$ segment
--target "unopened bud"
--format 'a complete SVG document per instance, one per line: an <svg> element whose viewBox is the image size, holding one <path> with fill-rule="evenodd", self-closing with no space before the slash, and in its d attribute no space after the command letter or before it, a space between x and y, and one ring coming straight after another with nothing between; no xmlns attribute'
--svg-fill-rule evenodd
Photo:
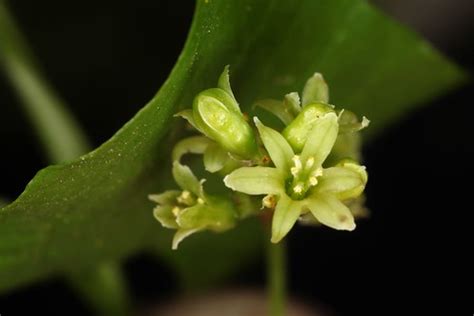
<svg viewBox="0 0 474 316"><path fill-rule="evenodd" d="M203 91L195 99L193 105L193 116L196 124L202 132L222 146L226 150L243 158L251 159L258 153L256 141L253 131L246 121L241 113L235 100L227 93L224 90L215 88Z"/></svg>
<svg viewBox="0 0 474 316"><path fill-rule="evenodd" d="M295 152L301 152L307 139L309 133L313 127L318 118L322 117L325 113L334 112L333 108L330 105L322 103L314 103L308 105L304 107L297 117L285 128L282 134L287 140L292 147Z"/></svg>

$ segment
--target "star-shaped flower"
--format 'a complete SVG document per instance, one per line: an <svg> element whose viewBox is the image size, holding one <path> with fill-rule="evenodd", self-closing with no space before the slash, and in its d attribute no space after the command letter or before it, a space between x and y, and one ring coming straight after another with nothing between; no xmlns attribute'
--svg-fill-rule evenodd
<svg viewBox="0 0 474 316"><path fill-rule="evenodd" d="M342 161L333 167L323 168L323 164L330 153L338 135L339 124L337 116L333 111L320 116L312 125L300 153L296 154L287 140L279 132L263 125L256 117L254 120L264 145L270 156L275 167L241 167L224 178L225 185L233 190L252 195L266 195L262 202L263 206L274 209L271 241L277 243L288 233L300 216L311 212L318 221L327 226L340 230L355 230L355 222L350 210L342 201L359 196L364 190L367 179L367 174L364 167L353 161Z"/></svg>
<svg viewBox="0 0 474 316"><path fill-rule="evenodd" d="M154 216L164 227L172 229L177 229L173 239L172 248L176 249L182 240L192 234L204 230L211 230L217 232L221 232L234 227L238 216L237 212L231 201L223 197L210 195L205 193L203 187L204 180L199 181L188 166L182 165L177 161L173 162L173 175L175 180L182 190L170 190L160 194L149 195L149 199L159 204L154 209Z"/></svg>

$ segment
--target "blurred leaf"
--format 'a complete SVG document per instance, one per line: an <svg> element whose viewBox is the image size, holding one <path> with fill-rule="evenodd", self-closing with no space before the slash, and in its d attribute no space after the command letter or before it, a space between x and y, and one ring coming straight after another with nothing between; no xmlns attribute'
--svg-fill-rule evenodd
<svg viewBox="0 0 474 316"><path fill-rule="evenodd" d="M167 249L170 241L162 236L166 234L152 216L152 204L146 200L146 195L164 189L162 164L163 150L170 147L163 142L173 114L183 105L190 105L195 94L214 85L224 65L231 64L231 81L237 98L245 110L257 99L272 97L280 98L289 91L299 91L307 78L317 71L323 73L331 89L331 102L367 116L373 123L369 131L375 133L414 106L451 88L462 80L463 74L416 36L371 8L365 1L349 0L309 0L295 1L273 0L203 0L198 2L193 24L184 49L173 71L156 96L129 122L108 141L94 151L71 163L52 166L40 171L17 200L0 211L0 289L4 290L56 272L80 268L92 263L122 257L158 242ZM243 253L256 253L256 244L261 240L256 229L247 230L239 227L226 242L217 235L207 234L186 241L175 255L164 254L187 280L195 273L201 274L196 282L201 282L212 269L195 270L196 267L209 267L226 262L238 262ZM202 255L198 249L212 249L212 256Z"/></svg>

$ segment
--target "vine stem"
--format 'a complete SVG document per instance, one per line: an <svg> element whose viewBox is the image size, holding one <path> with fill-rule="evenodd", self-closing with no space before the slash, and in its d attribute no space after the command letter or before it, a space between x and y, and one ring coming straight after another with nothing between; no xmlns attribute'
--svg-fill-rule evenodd
<svg viewBox="0 0 474 316"><path fill-rule="evenodd" d="M30 121L35 128L38 137L51 163L59 163L75 159L89 151L90 147L86 136L81 127L69 111L66 104L49 84L41 72L29 47L3 0L0 0L0 70L4 70L7 77L16 91L23 107ZM125 280L122 274L120 264L116 262L112 262L98 265L79 272L69 274L67 278L69 282L96 311L103 315L126 315L129 311L130 301Z"/></svg>
<svg viewBox="0 0 474 316"><path fill-rule="evenodd" d="M90 147L85 134L78 123L69 111L65 103L47 81L41 72L33 54L4 2L0 0L0 66L16 91L24 110L35 129L37 135L50 161L56 163L72 160L89 151Z"/></svg>
<svg viewBox="0 0 474 316"><path fill-rule="evenodd" d="M268 237L267 256L267 275L269 302L269 316L284 316L286 309L286 246L283 240L276 244L271 243Z"/></svg>

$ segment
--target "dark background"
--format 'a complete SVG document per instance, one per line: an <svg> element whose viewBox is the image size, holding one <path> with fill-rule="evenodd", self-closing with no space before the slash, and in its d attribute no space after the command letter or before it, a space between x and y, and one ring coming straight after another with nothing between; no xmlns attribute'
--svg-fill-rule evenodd
<svg viewBox="0 0 474 316"><path fill-rule="evenodd" d="M472 287L472 208L473 148L473 84L469 84L428 104L385 131L365 147L364 152L370 175L367 191L369 208L373 211L371 219L358 225L358 229L350 235L326 229L296 228L290 237L290 293L312 304L323 304L339 315L354 315L427 314L434 310L441 314L458 315L457 309L467 309L468 315L473 312ZM183 45L193 14L193 1L172 1L144 0L132 2L102 1L17 0L8 2L50 80L65 99L95 145L103 143L148 101L164 81ZM473 70L474 3L470 1L432 0L400 1L379 0L375 3L393 16L416 29L439 49L469 71ZM36 172L47 164L33 132L5 78L0 75L0 192L10 198L16 197ZM61 279L53 279L0 297L0 312L2 316L37 313L47 315L64 314L81 315L90 313ZM151 258L139 254L126 262L126 271L137 305L144 306L156 300L163 301L178 292L173 277L166 268ZM264 286L264 261L246 269L226 283L230 286Z"/></svg>

